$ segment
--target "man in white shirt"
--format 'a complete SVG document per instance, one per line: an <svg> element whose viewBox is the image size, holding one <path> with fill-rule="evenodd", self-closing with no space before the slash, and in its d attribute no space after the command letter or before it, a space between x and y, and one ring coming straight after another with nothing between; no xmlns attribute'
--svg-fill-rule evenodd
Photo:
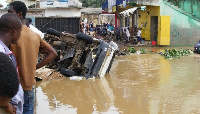
<svg viewBox="0 0 200 114"><path fill-rule="evenodd" d="M130 33L127 27L126 30L127 39L129 42Z"/></svg>
<svg viewBox="0 0 200 114"><path fill-rule="evenodd" d="M141 39L142 41L141 36L142 32L140 31L143 29L139 28L137 34L137 41L141 43Z"/></svg>
<svg viewBox="0 0 200 114"><path fill-rule="evenodd" d="M32 25L32 19L30 18L26 18L27 20L25 21L29 21L26 23L28 23L28 27L32 30L39 35L40 35L41 38L44 39L44 33L43 33L35 27Z"/></svg>

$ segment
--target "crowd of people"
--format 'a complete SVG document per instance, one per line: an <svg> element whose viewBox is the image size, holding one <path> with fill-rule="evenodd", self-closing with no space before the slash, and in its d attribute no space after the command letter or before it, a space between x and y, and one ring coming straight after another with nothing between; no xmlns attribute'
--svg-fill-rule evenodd
<svg viewBox="0 0 200 114"><path fill-rule="evenodd" d="M90 24L86 23L82 23L81 28L82 26L82 32L86 34L90 35L98 39L101 39L105 41L114 41L119 42L121 41L126 43L130 42L131 35L132 37L137 37L136 44L142 43L141 42L142 38L141 37L142 31L141 33L141 28L138 28L138 29L134 31L129 28L131 27L122 27L124 28L117 27L115 28L112 23L104 23L101 25L96 25L96 24L91 22Z"/></svg>
<svg viewBox="0 0 200 114"><path fill-rule="evenodd" d="M47 64L54 59L57 55L56 51L46 42L40 37L41 36L29 28L26 23L26 17L27 7L23 2L19 1L15 1L9 4L8 13L1 16L0 21L0 79L0 114L34 114L34 90L36 82L35 77L35 71L40 68ZM41 53L45 53L46 55L43 60L37 61L39 51Z"/></svg>

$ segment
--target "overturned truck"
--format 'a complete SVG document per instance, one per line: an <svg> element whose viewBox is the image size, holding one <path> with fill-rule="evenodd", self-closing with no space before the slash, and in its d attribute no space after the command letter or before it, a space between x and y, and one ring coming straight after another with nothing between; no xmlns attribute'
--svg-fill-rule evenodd
<svg viewBox="0 0 200 114"><path fill-rule="evenodd" d="M62 74L68 77L75 76L82 76L86 78L99 77L103 76L110 71L112 64L113 61L115 57L115 51L119 49L118 48L117 44L113 42L108 43L104 41L93 38L85 34L81 33L79 33L75 35L63 32L61 33L51 28L48 28L44 40L50 44L57 52L59 56L46 66L52 69L57 69ZM39 58L41 59L45 56L41 54Z"/></svg>

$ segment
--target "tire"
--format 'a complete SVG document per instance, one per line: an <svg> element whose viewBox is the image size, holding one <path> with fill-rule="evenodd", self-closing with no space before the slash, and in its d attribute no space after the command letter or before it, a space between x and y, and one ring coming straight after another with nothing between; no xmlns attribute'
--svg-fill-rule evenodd
<svg viewBox="0 0 200 114"><path fill-rule="evenodd" d="M75 76L75 72L68 69L62 68L60 69L60 73L67 77L70 77Z"/></svg>
<svg viewBox="0 0 200 114"><path fill-rule="evenodd" d="M82 33L78 33L77 32L76 37L78 40L83 40L88 44L92 44L93 42L93 38L86 34Z"/></svg>
<svg viewBox="0 0 200 114"><path fill-rule="evenodd" d="M54 35L58 37L60 37L60 32L59 32L56 30L52 28L47 28L46 33L49 34Z"/></svg>

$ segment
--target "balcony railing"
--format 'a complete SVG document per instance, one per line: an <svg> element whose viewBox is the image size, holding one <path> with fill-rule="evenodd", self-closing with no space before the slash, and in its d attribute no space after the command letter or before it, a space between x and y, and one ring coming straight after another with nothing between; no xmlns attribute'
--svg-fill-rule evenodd
<svg viewBox="0 0 200 114"><path fill-rule="evenodd" d="M172 5L173 6L174 6L180 9L180 11L181 9L183 13L190 15L190 17L194 18L198 18L196 19L200 20L200 4L199 0L163 0L166 2Z"/></svg>
<svg viewBox="0 0 200 114"><path fill-rule="evenodd" d="M130 0L130 2L135 3L138 5L152 5L159 6L159 0Z"/></svg>
<svg viewBox="0 0 200 114"><path fill-rule="evenodd" d="M164 0L172 4L173 5L178 7L179 8L180 8L186 12L191 14L200 18L200 4L199 0Z"/></svg>

